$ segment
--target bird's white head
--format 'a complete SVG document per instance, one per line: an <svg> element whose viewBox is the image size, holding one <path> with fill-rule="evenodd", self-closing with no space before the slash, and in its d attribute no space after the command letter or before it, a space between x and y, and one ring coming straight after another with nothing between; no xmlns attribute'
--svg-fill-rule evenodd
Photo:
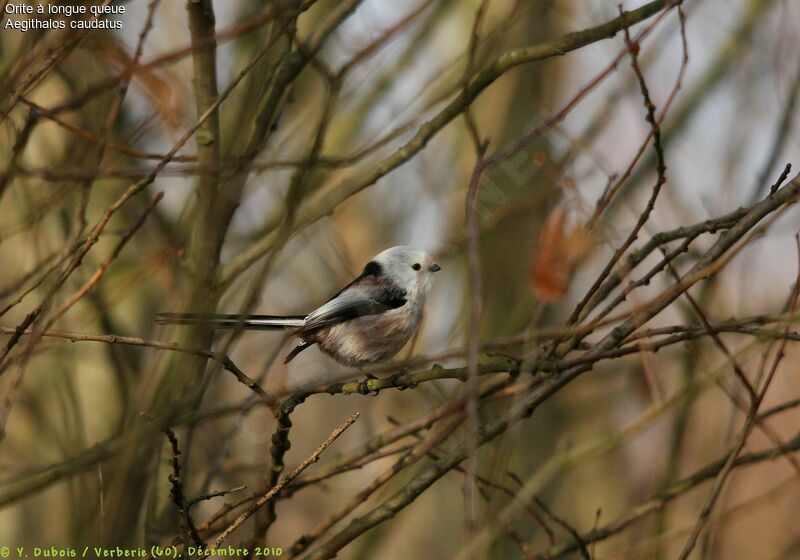
<svg viewBox="0 0 800 560"><path fill-rule="evenodd" d="M384 275L411 294L415 294L424 298L431 289L433 274L441 269L432 256L425 251L405 246L396 246L385 250L373 258L373 262L379 264Z"/></svg>

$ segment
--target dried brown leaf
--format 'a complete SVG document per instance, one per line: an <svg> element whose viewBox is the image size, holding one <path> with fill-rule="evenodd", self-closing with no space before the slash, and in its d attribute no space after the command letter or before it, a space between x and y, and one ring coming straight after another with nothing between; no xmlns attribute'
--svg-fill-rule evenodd
<svg viewBox="0 0 800 560"><path fill-rule="evenodd" d="M531 285L534 293L542 302L549 303L557 301L566 293L576 265L587 253L591 245L591 236L585 228L580 227L570 230L567 226L567 211L564 204L559 204L549 214L540 233L537 251L534 257L531 269Z"/></svg>

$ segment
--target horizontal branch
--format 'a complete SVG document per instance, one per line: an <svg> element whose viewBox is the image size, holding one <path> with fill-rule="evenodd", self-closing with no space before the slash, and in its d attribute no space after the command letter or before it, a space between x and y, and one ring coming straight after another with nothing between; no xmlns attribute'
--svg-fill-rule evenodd
<svg viewBox="0 0 800 560"><path fill-rule="evenodd" d="M164 350L197 356L212 360L220 364L225 370L234 375L236 379L258 395L265 403L274 408L276 402L274 397L270 395L254 380L247 375L225 354L220 354L206 350L184 348L173 342L166 342L132 337L113 335L102 335L77 332L48 330L37 334L37 336L66 339L72 342L99 342L152 348L158 350ZM12 328L0 327L0 335L31 336L34 332L29 330L22 331Z"/></svg>
<svg viewBox="0 0 800 560"><path fill-rule="evenodd" d="M453 379L463 381L467 379L467 367L446 368L436 363L432 368L417 372L407 372L403 371L387 377L378 378L370 376L361 381L351 380L329 383L313 384L306 387L292 390L287 394L292 398L301 400L315 394L340 394L344 395L357 394L376 394L385 389L396 389L400 390L413 389L421 383L439 380ZM479 369L479 375L485 375L495 373L509 373L513 375L518 373L518 365L511 366L507 363L495 363L491 364L482 364Z"/></svg>

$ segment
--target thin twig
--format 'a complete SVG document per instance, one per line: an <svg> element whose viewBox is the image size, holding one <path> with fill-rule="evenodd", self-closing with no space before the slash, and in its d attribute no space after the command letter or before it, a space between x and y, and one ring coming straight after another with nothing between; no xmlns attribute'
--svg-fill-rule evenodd
<svg viewBox="0 0 800 560"><path fill-rule="evenodd" d="M196 350L180 347L177 343L143 339L142 338L113 335L102 335L77 332L51 330L39 333L40 336L65 339L74 342L99 342L152 348L158 350L164 350L194 355L218 362L226 370L235 376L239 382L243 384L260 396L264 402L271 406L275 405L275 399L266 392L261 386L248 376L226 355L220 355L214 352L205 350ZM4 327L0 327L0 334L20 336L30 336L33 332Z"/></svg>
<svg viewBox="0 0 800 560"><path fill-rule="evenodd" d="M204 548L205 544L200 536L189 511L190 507L185 498L185 493L182 481L181 473L182 469L179 458L181 454L179 447L177 438L174 432L168 428L165 433L170 443L172 454L170 462L172 472L169 477L169 481L171 485L170 498L176 506L180 515L184 533L185 533L184 544L188 545L188 537L191 537L193 543Z"/></svg>
<svg viewBox="0 0 800 560"><path fill-rule="evenodd" d="M787 340L784 338L774 359L771 367L760 389L752 401L743 427L726 459L724 464L715 478L713 487L706 500L695 524L679 556L680 560L685 560L691 553L711 513L729 474L734 467L739 454L746 444L749 435L757 421L759 408L769 388L780 363L784 357ZM793 313L797 309L798 298L800 294L800 233L795 238L797 253L797 274L791 297L790 309ZM791 327L787 323L786 332Z"/></svg>
<svg viewBox="0 0 800 560"><path fill-rule="evenodd" d="M321 445L296 467L294 471L288 475L284 476L277 484L255 502L252 507L239 516L232 524L228 526L216 540L213 545L214 549L218 548L234 531L261 507L268 502L289 483L300 475L307 468L319 460L319 456L346 430L357 420L360 414L357 412L352 415L341 425L332 432Z"/></svg>

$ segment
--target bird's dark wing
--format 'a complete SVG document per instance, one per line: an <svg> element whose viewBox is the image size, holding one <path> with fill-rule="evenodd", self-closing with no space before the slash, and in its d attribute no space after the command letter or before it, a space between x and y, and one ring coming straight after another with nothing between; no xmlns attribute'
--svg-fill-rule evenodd
<svg viewBox="0 0 800 560"><path fill-rule="evenodd" d="M406 292L381 275L362 275L333 298L307 316L303 328L306 332L357 318L362 316L379 314L400 307L406 303Z"/></svg>

